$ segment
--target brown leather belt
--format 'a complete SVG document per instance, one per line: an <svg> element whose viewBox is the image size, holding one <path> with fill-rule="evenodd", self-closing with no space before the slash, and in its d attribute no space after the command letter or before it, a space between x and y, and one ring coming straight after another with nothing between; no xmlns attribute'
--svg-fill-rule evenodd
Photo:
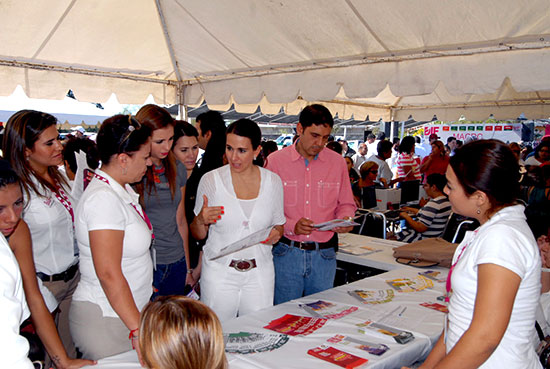
<svg viewBox="0 0 550 369"><path fill-rule="evenodd" d="M37 272L36 275L44 282L62 281L66 282L72 279L75 275L78 270L79 266L79 264L77 263L70 267L65 271L64 272L52 275L48 275L44 273L40 272Z"/></svg>
<svg viewBox="0 0 550 369"><path fill-rule="evenodd" d="M291 240L284 236L278 241L285 244L291 247L295 247L304 250L308 251L324 249L333 248L337 246L338 242L338 238L336 232L331 239L325 242L303 242Z"/></svg>
<svg viewBox="0 0 550 369"><path fill-rule="evenodd" d="M250 270L254 268L256 268L257 265L255 259L240 259L236 260L234 259L230 262L229 266L240 272L245 272Z"/></svg>

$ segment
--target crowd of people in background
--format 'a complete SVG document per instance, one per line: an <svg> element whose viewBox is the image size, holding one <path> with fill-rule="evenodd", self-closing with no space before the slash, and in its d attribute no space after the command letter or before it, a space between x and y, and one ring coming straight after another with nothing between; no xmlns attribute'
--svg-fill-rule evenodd
<svg viewBox="0 0 550 369"><path fill-rule="evenodd" d="M135 116L117 115L103 121L95 142L80 134L61 143L54 116L28 109L15 113L5 126L0 167L0 210L1 252L4 290L12 295L7 311L14 316L31 318L3 328L14 355L13 368L26 368L26 342L19 337L19 325L33 325L45 351L42 356L49 368L77 368L134 348L145 367L226 368L220 322L333 287L335 277L338 234L352 231L348 226L320 232L313 224L335 219L351 219L358 209L377 208L376 191L414 184L426 193L417 206L401 208L402 227L393 237L406 242L441 236L452 212L475 219L482 225L457 248L462 250L451 270L455 292L462 300L450 298L449 341L438 341L425 366L461 361L471 344L479 329L492 331L473 363L514 363L523 368L513 353L515 347L527 352L525 341L531 332L524 323L534 315L533 305L540 291L538 245L543 254L542 265L547 267L550 208L550 136L545 136L534 149L516 142L507 144L494 140L479 140L463 144L451 136L445 143L434 133L423 144L419 136L387 139L384 133L370 134L354 148L345 140L333 140L333 115L321 104L308 105L300 115L293 144L280 150L275 142L264 139L257 123L243 118L227 126L219 113L211 110L198 116L194 125L174 119L163 107L144 105ZM250 238L255 239L237 252L224 253L225 246ZM520 339L511 338L505 327L510 324L522 332ZM490 318L490 312L498 302L506 309ZM503 246L503 255L497 253L495 236ZM200 297L201 303L177 296ZM172 337L179 337L180 345L174 346ZM486 286L496 289L494 296L489 294ZM188 366L176 363L184 357ZM514 302L516 293L525 300ZM506 292L498 283L511 287ZM526 360L534 360L529 350Z"/></svg>

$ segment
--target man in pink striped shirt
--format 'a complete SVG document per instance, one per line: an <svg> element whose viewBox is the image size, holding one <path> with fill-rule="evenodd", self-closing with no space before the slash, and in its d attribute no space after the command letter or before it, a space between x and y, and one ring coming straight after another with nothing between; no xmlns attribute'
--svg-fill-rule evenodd
<svg viewBox="0 0 550 369"><path fill-rule="evenodd" d="M337 233L349 232L353 227L337 228L332 231L318 231L312 225L338 218L352 217L355 213L356 208L353 198L346 163L341 156L330 150L323 150L333 127L333 119L328 109L322 105L314 104L304 108L300 115L296 129L299 137L295 144L273 153L269 157L267 168L281 176L284 189L284 210L287 221L284 227L284 235L273 249L275 272L275 304L281 303L333 287L336 265L336 247L338 242Z"/></svg>

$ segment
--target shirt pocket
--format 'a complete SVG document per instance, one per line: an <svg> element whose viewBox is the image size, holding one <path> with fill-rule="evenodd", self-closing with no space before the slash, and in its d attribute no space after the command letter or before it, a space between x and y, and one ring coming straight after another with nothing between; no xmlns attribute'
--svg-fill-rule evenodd
<svg viewBox="0 0 550 369"><path fill-rule="evenodd" d="M298 181L292 181L286 180L288 181L283 181L284 195L284 202L285 206L296 206L298 201Z"/></svg>
<svg viewBox="0 0 550 369"><path fill-rule="evenodd" d="M336 206L340 190L340 182L323 182L321 180L318 184L318 202L321 208L335 208Z"/></svg>

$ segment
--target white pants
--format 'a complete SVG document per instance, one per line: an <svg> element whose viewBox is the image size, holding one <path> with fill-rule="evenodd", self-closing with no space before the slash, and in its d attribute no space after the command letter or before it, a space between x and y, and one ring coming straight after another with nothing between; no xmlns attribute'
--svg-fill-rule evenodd
<svg viewBox="0 0 550 369"><path fill-rule="evenodd" d="M259 310L273 305L274 287L274 269L272 259L256 259L257 267L245 272L241 272L229 266L229 262L223 263L217 260L208 261L203 258L203 263L200 282L201 290L201 300L216 313L221 322Z"/></svg>

